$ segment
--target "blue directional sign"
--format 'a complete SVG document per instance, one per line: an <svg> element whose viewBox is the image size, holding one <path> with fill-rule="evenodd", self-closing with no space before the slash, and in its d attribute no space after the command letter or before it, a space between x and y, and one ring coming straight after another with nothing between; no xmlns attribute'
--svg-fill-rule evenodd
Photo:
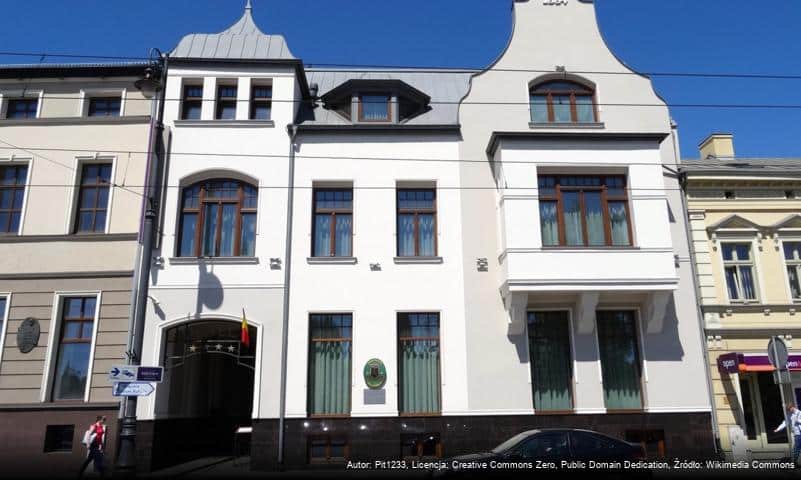
<svg viewBox="0 0 801 480"><path fill-rule="evenodd" d="M153 393L155 389L152 384L143 382L114 382L112 390L112 395L116 397L125 396L147 396Z"/></svg>
<svg viewBox="0 0 801 480"><path fill-rule="evenodd" d="M158 383L162 381L163 373L163 367L151 367L139 366L136 377L136 381L141 382L154 382Z"/></svg>
<svg viewBox="0 0 801 480"><path fill-rule="evenodd" d="M163 367L157 366L138 366L118 365L112 367L108 373L108 381L113 382L151 382L158 383L162 382L163 374Z"/></svg>

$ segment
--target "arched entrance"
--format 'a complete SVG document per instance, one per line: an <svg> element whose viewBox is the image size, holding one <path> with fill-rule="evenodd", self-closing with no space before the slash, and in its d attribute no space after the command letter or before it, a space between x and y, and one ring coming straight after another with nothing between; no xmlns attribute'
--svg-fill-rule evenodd
<svg viewBox="0 0 801 480"><path fill-rule="evenodd" d="M157 390L155 407L156 421L154 435L153 465L157 468L203 457L232 455L234 433L237 427L251 425L253 405L257 334L254 326L248 326L250 344L242 343L241 323L228 320L200 320L184 323L165 329L163 334L162 363L165 369L164 380Z"/></svg>

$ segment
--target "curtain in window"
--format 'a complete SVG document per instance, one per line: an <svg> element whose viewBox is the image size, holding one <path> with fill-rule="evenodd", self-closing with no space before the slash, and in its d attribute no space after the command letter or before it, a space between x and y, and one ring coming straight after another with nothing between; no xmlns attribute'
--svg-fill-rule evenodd
<svg viewBox="0 0 801 480"><path fill-rule="evenodd" d="M435 256L435 251L434 244L435 246L434 216L430 214L419 214L418 217L419 227L418 225L419 233L419 256Z"/></svg>
<svg viewBox="0 0 801 480"><path fill-rule="evenodd" d="M612 245L619 245L623 246L630 245L629 230L627 214L626 208L624 202L609 202L609 214L611 226L612 240Z"/></svg>
<svg viewBox="0 0 801 480"><path fill-rule="evenodd" d="M240 254L243 256L255 256L256 217L256 214L242 214L241 235L241 250Z"/></svg>
<svg viewBox="0 0 801 480"><path fill-rule="evenodd" d="M219 256L225 257L234 255L234 235L235 233L234 224L236 212L236 205L232 204L224 204L222 207L222 223L221 234L220 251Z"/></svg>
<svg viewBox="0 0 801 480"><path fill-rule="evenodd" d="M796 266L788 266L787 268L790 285L793 299L801 298L801 283L799 282L798 267Z"/></svg>
<svg viewBox="0 0 801 480"><path fill-rule="evenodd" d="M331 214L319 214L315 216L315 226L314 230L315 234L314 241L314 256L330 256L331 246L330 230Z"/></svg>
<svg viewBox="0 0 801 480"><path fill-rule="evenodd" d="M336 256L343 256L347 257L351 256L351 249L352 215L338 214L336 217Z"/></svg>
<svg viewBox="0 0 801 480"><path fill-rule="evenodd" d="M182 215L182 229L180 249L180 256L191 256L195 255L195 241L197 218L197 214L193 213L190 213Z"/></svg>
<svg viewBox="0 0 801 480"><path fill-rule="evenodd" d="M739 267L741 283L743 298L748 299L755 299L756 297L752 272L752 268L749 266L742 266Z"/></svg>
<svg viewBox="0 0 801 480"><path fill-rule="evenodd" d="M558 123L568 123L572 122L571 114L570 97L569 95L552 95L553 101L554 121Z"/></svg>
<svg viewBox="0 0 801 480"><path fill-rule="evenodd" d="M568 410L572 408L572 392L571 388L572 374L572 367L569 326L567 312L538 312L529 314L529 348L534 404L535 410Z"/></svg>
<svg viewBox="0 0 801 480"><path fill-rule="evenodd" d="M204 256L216 256L215 248L217 225L217 218L218 204L207 204L205 207L205 222L203 234L203 246L202 251Z"/></svg>
<svg viewBox="0 0 801 480"><path fill-rule="evenodd" d="M629 311L619 312L610 312L602 311L597 313L597 329L606 409L642 409L639 354L637 344L637 337L634 313Z"/></svg>
<svg viewBox="0 0 801 480"><path fill-rule="evenodd" d="M398 217L398 256L415 256L414 215L399 214Z"/></svg>
<svg viewBox="0 0 801 480"><path fill-rule="evenodd" d="M351 374L351 315L313 315L311 321L311 344L310 348L309 385L311 389L309 397L309 414L329 414L333 415L348 414L350 410Z"/></svg>
<svg viewBox="0 0 801 480"><path fill-rule="evenodd" d="M725 267L725 274L729 298L733 300L739 299L738 284L737 271L736 267Z"/></svg>
<svg viewBox="0 0 801 480"><path fill-rule="evenodd" d="M364 120L388 120L388 97L380 95L366 95L361 98L363 116Z"/></svg>
<svg viewBox="0 0 801 480"><path fill-rule="evenodd" d="M606 245L603 215L601 203L601 192L584 192L584 196L588 242L589 245Z"/></svg>
<svg viewBox="0 0 801 480"><path fill-rule="evenodd" d="M564 192L563 195L564 220L565 224L565 233L567 244L571 246L584 245L581 214L582 216L578 192Z"/></svg>
<svg viewBox="0 0 801 480"><path fill-rule="evenodd" d="M543 95L530 95L531 117L531 121L535 123L548 123L549 119L548 116L547 97Z"/></svg>
<svg viewBox="0 0 801 480"><path fill-rule="evenodd" d="M407 314L400 317L399 328L399 347L400 411L404 413L435 413L440 411L440 400L439 395L440 381L439 366L440 356L439 333L439 322L437 314Z"/></svg>
<svg viewBox="0 0 801 480"><path fill-rule="evenodd" d="M540 201L540 218L542 237L542 242L544 246L554 246L559 245L558 218L557 215L557 202Z"/></svg>
<svg viewBox="0 0 801 480"><path fill-rule="evenodd" d="M594 109L591 96L583 95L576 95L575 98L576 104L577 122L582 123L591 123L595 121Z"/></svg>

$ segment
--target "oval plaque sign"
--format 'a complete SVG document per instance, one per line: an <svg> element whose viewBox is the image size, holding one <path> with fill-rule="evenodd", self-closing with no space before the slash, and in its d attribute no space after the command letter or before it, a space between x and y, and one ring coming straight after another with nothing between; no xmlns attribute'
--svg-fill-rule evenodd
<svg viewBox="0 0 801 480"><path fill-rule="evenodd" d="M387 377L385 365L381 360L374 358L366 362L363 373L366 385L371 389L379 389L384 386Z"/></svg>
<svg viewBox="0 0 801 480"><path fill-rule="evenodd" d="M40 326L38 320L30 317L24 320L20 325L17 331L17 344L21 353L28 353L34 349L38 344L40 333Z"/></svg>

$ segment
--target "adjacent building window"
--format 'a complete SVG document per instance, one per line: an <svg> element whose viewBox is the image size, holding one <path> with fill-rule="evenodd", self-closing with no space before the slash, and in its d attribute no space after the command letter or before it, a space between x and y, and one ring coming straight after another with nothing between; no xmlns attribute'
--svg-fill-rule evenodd
<svg viewBox="0 0 801 480"><path fill-rule="evenodd" d="M321 437L313 437L309 439L308 448L308 453L309 463L339 463L347 461L349 457L349 445L347 439L340 437L325 436Z"/></svg>
<svg viewBox="0 0 801 480"><path fill-rule="evenodd" d="M757 299L753 260L751 256L751 243L723 243L721 246L728 294L731 301L745 301Z"/></svg>
<svg viewBox="0 0 801 480"><path fill-rule="evenodd" d="M197 120L201 119L202 106L203 102L203 89L202 85L185 85L183 91L182 107L181 118L185 120Z"/></svg>
<svg viewBox="0 0 801 480"><path fill-rule="evenodd" d="M0 335L3 332L4 324L6 320L6 316L7 298L5 297L0 297ZM0 348L2 348L4 343L4 339L0 337Z"/></svg>
<svg viewBox="0 0 801 480"><path fill-rule="evenodd" d="M359 107L359 120L366 122L387 122L391 120L391 96L387 94L365 94L360 96Z"/></svg>
<svg viewBox="0 0 801 480"><path fill-rule="evenodd" d="M418 460L443 457L443 448L440 433L425 433L423 434L410 434L401 436L401 459Z"/></svg>
<svg viewBox="0 0 801 480"><path fill-rule="evenodd" d="M272 86L260 86L256 85L251 88L250 115L250 119L257 120L271 120L272 91Z"/></svg>
<svg viewBox="0 0 801 480"><path fill-rule="evenodd" d="M597 116L594 98L594 92L591 88L577 83L564 81L552 81L534 85L530 91L531 121L535 123L593 123L597 121Z"/></svg>
<svg viewBox="0 0 801 480"><path fill-rule="evenodd" d="M642 409L640 355L638 345L635 311L597 311L597 331L603 383L605 405L607 409Z"/></svg>
<svg viewBox="0 0 801 480"><path fill-rule="evenodd" d="M313 190L314 203L313 208L313 257L352 257L352 229L353 195L352 189L321 189Z"/></svg>
<svg viewBox="0 0 801 480"><path fill-rule="evenodd" d="M594 176L547 175L538 177L541 233L543 246L630 246L632 237L626 181L625 176Z"/></svg>
<svg viewBox="0 0 801 480"><path fill-rule="evenodd" d="M309 416L345 416L350 413L351 401L351 362L352 314L311 314L310 319L310 333L308 385Z"/></svg>
<svg viewBox="0 0 801 480"><path fill-rule="evenodd" d="M402 415L436 414L440 412L440 358L439 313L403 313L398 315L398 352L399 410Z"/></svg>
<svg viewBox="0 0 801 480"><path fill-rule="evenodd" d="M37 116L38 104L39 102L38 98L23 98L19 99L12 99L8 100L6 115L6 118L11 119L23 119L36 118Z"/></svg>
<svg viewBox="0 0 801 480"><path fill-rule="evenodd" d="M237 85L222 85L218 87L217 93L216 119L227 120L233 120L236 118L237 96Z"/></svg>
<svg viewBox="0 0 801 480"><path fill-rule="evenodd" d="M258 188L240 181L227 179L215 179L201 182L183 189L179 239L179 256L212 257L220 257L255 256L256 222L258 195Z"/></svg>
<svg viewBox="0 0 801 480"><path fill-rule="evenodd" d="M73 447L74 425L47 425L46 428L43 452L45 453L60 452L71 452Z"/></svg>
<svg viewBox="0 0 801 480"><path fill-rule="evenodd" d="M573 378L569 320L567 311L550 311L548 312L529 312L528 317L529 352L534 404L534 410L539 411L562 411L572 409L572 382Z"/></svg>
<svg viewBox="0 0 801 480"><path fill-rule="evenodd" d="M88 116L92 117L99 116L120 116L121 110L121 97L93 97L89 99Z"/></svg>
<svg viewBox="0 0 801 480"><path fill-rule="evenodd" d="M76 233L104 233L106 226L109 198L112 164L82 164L81 171L77 212L74 229Z"/></svg>
<svg viewBox="0 0 801 480"><path fill-rule="evenodd" d="M791 293L793 300L801 300L801 242L783 242L786 265L788 277Z"/></svg>
<svg viewBox="0 0 801 480"><path fill-rule="evenodd" d="M436 227L437 223L436 204L436 189L397 189L397 251L399 257L432 257L437 255Z"/></svg>
<svg viewBox="0 0 801 480"><path fill-rule="evenodd" d="M0 234L17 234L19 230L28 169L26 165L8 165L6 166L0 166Z"/></svg>
<svg viewBox="0 0 801 480"><path fill-rule="evenodd" d="M55 376L52 393L53 400L83 400L89 371L90 351L94 326L96 303L96 297L69 297L63 299L61 315L60 332L55 370Z"/></svg>

